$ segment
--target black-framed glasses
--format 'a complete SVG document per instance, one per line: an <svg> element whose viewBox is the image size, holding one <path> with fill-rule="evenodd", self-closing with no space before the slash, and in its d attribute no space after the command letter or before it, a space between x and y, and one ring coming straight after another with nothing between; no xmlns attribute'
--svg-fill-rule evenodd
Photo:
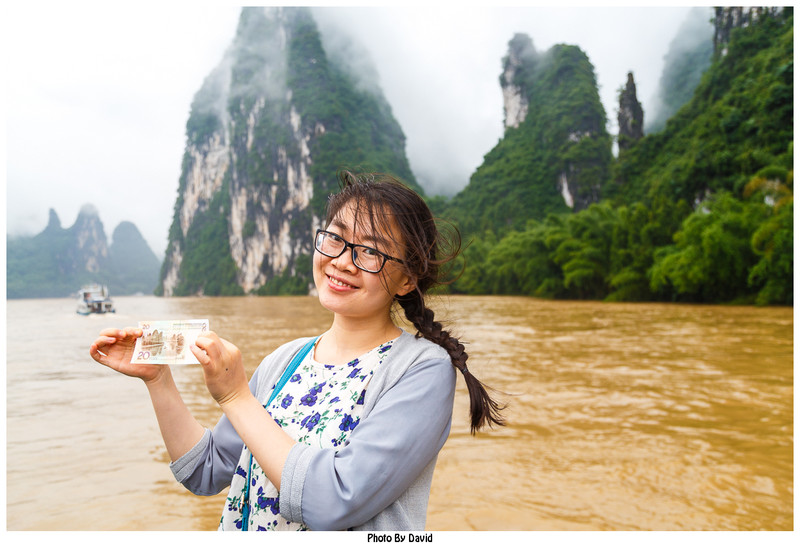
<svg viewBox="0 0 800 544"><path fill-rule="evenodd" d="M348 248L352 249L351 254L353 264L360 269L366 272L373 273L379 273L384 266L387 260L392 260L403 264L402 260L388 255L372 247L348 242L338 235L334 233L320 229L317 229L315 237L315 250L330 258L336 258L343 254Z"/></svg>

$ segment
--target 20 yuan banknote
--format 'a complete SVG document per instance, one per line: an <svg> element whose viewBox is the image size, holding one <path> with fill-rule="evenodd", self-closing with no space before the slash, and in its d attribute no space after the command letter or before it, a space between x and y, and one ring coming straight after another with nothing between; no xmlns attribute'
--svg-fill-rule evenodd
<svg viewBox="0 0 800 544"><path fill-rule="evenodd" d="M141 321L139 325L144 334L137 340L131 362L133 364L200 364L190 350L190 346L195 343L199 335L209 330L209 319L187 320Z"/></svg>

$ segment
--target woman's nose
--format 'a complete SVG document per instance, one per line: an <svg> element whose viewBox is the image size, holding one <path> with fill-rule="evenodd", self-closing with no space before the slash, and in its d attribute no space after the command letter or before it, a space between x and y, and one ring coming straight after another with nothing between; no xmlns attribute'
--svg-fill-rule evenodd
<svg viewBox="0 0 800 544"><path fill-rule="evenodd" d="M355 271L357 268L353 261L353 253L354 249L350 247L346 247L344 252L337 257L332 259L332 262L336 268L342 270Z"/></svg>

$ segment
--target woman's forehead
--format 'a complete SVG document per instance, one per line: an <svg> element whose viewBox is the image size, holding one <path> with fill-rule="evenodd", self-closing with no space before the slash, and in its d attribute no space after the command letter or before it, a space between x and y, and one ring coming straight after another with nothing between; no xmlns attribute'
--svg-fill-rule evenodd
<svg viewBox="0 0 800 544"><path fill-rule="evenodd" d="M363 205L358 205L352 201L345 204L332 219L330 225L342 230L343 234L365 239L384 240L397 240L397 230L394 219L386 209L379 210Z"/></svg>

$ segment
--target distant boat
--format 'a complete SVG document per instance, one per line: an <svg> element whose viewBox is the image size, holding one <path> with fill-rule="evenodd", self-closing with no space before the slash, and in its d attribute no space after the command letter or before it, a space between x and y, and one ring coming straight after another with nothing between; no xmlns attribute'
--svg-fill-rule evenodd
<svg viewBox="0 0 800 544"><path fill-rule="evenodd" d="M111 313L115 312L113 302L109 296L107 286L103 285L93 284L82 287L79 292L78 299L77 313L81 315Z"/></svg>

